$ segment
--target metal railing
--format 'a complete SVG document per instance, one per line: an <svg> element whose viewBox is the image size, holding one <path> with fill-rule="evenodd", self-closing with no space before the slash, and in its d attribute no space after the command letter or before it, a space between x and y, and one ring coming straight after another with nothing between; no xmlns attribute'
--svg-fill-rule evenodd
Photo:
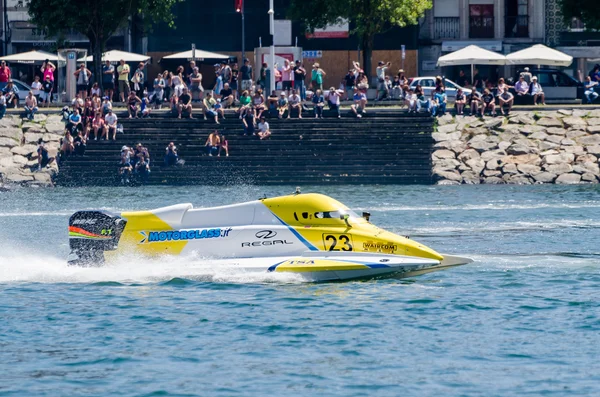
<svg viewBox="0 0 600 397"><path fill-rule="evenodd" d="M505 38L529 38L529 19L527 15L521 15L519 16L509 16L505 17Z"/></svg>
<svg viewBox="0 0 600 397"><path fill-rule="evenodd" d="M469 16L469 38L494 38L494 16Z"/></svg>
<svg viewBox="0 0 600 397"><path fill-rule="evenodd" d="M460 17L434 17L434 39L456 39L460 38Z"/></svg>

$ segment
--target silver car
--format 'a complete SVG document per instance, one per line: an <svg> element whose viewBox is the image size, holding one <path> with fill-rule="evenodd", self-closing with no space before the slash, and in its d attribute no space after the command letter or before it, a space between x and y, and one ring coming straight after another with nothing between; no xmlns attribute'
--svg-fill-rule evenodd
<svg viewBox="0 0 600 397"><path fill-rule="evenodd" d="M13 83L17 88L19 90L18 95L20 104L21 103L25 100L28 95L29 91L33 90L30 85L27 84L21 81L16 79L12 79Z"/></svg>
<svg viewBox="0 0 600 397"><path fill-rule="evenodd" d="M430 97L435 89L435 77L416 77L411 80L409 87L414 90L417 85L421 85L425 97ZM449 101L455 101L456 93L459 88L463 90L463 92L466 96L471 94L472 89L465 88L460 86L454 82L448 79L444 79L445 83L445 89L446 95Z"/></svg>

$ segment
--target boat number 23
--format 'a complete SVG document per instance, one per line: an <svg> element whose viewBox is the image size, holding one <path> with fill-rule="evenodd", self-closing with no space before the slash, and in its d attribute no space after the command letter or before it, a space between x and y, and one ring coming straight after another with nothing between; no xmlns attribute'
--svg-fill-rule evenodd
<svg viewBox="0 0 600 397"><path fill-rule="evenodd" d="M323 239L325 250L330 251L353 251L353 246L352 239L350 235L342 234L323 234Z"/></svg>

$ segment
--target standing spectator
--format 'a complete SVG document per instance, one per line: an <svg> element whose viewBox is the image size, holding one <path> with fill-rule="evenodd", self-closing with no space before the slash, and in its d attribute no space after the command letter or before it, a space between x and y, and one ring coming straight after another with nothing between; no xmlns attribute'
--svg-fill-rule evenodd
<svg viewBox="0 0 600 397"><path fill-rule="evenodd" d="M399 69L397 76L398 76L401 88L407 85L408 85L408 80L406 76L405 77L405 72L403 69Z"/></svg>
<svg viewBox="0 0 600 397"><path fill-rule="evenodd" d="M121 149L119 168L118 173L121 178L121 184L127 184L131 181L129 179L132 173L131 156L134 153L131 149L124 145Z"/></svg>
<svg viewBox="0 0 600 397"><path fill-rule="evenodd" d="M320 67L320 63L316 63L312 65L311 80L312 89L315 91L318 90L323 90L323 77L327 75L326 74Z"/></svg>
<svg viewBox="0 0 600 397"><path fill-rule="evenodd" d="M43 139L39 137L38 142L37 154L38 166L38 170L40 170L47 167L54 162L55 158L53 157L49 157L49 153L43 142Z"/></svg>
<svg viewBox="0 0 600 397"><path fill-rule="evenodd" d="M263 90L267 90L266 84L267 80L267 76L268 64L265 62L263 62L259 74L259 78L257 82Z"/></svg>
<svg viewBox="0 0 600 397"><path fill-rule="evenodd" d="M52 93L54 84L53 80L51 80L50 76L45 76L45 78L43 84L42 83L43 89L43 102L48 108L52 100Z"/></svg>
<svg viewBox="0 0 600 397"><path fill-rule="evenodd" d="M294 87L295 91L299 94L301 99L304 100L305 98L305 87L306 71L300 61L301 60L296 60L295 65L293 69L294 75Z"/></svg>
<svg viewBox="0 0 600 397"><path fill-rule="evenodd" d="M467 98L467 103L469 104L470 108L470 116L472 116L477 115L479 106L481 105L481 95L478 91L474 90L473 89L471 93Z"/></svg>
<svg viewBox="0 0 600 397"><path fill-rule="evenodd" d="M213 154L217 154L219 149L220 141L219 135L217 130L215 130L210 134L209 135L205 144L206 150L209 156L213 156Z"/></svg>
<svg viewBox="0 0 600 397"><path fill-rule="evenodd" d="M7 66L5 61L1 61L0 64L0 90L3 90L11 79L11 71L9 67Z"/></svg>
<svg viewBox="0 0 600 397"><path fill-rule="evenodd" d="M172 77L173 95L177 96L178 97L182 95L184 88L187 88L184 82L183 75L182 76L183 70L183 66L179 66L176 71L176 72Z"/></svg>
<svg viewBox="0 0 600 397"><path fill-rule="evenodd" d="M40 81L40 77L36 75L33 82L31 86L33 91L33 94L38 102L39 102L41 95L42 91L43 92L42 88L42 84Z"/></svg>
<svg viewBox="0 0 600 397"><path fill-rule="evenodd" d="M129 116L130 120L132 118L138 118L138 113L139 109L138 107L138 103L141 103L141 99L138 97L134 91L131 91L127 99L127 104Z"/></svg>
<svg viewBox="0 0 600 397"><path fill-rule="evenodd" d="M255 93L252 103L255 114L256 114L256 118L260 119L263 113L266 109L265 102L264 98L262 94L262 90L258 89Z"/></svg>
<svg viewBox="0 0 600 397"><path fill-rule="evenodd" d="M120 64L117 68L118 77L119 93L121 102L124 103L127 96L129 96L130 89L129 82L129 76L130 70L129 65L125 63L124 59L120 59Z"/></svg>
<svg viewBox="0 0 600 397"><path fill-rule="evenodd" d="M376 70L376 74L378 81L378 100L382 99L390 94L389 93L388 88L386 84L385 85L385 80L387 69L391 66L391 62L387 62L379 61Z"/></svg>
<svg viewBox="0 0 600 397"><path fill-rule="evenodd" d="M293 69L288 59L284 59L284 64L281 71L282 75L282 89L285 93L286 97L290 95L290 91L292 90L293 74Z"/></svg>
<svg viewBox="0 0 600 397"><path fill-rule="evenodd" d="M288 111L288 99L286 98L286 94L283 90L280 94L280 98L278 100L277 104L278 118L280 119L284 116L286 111ZM288 114L289 116L289 111Z"/></svg>
<svg viewBox="0 0 600 397"><path fill-rule="evenodd" d="M525 67L523 72L519 75L522 76L527 84L531 84L532 80L532 75L530 72L530 71L529 67Z"/></svg>
<svg viewBox="0 0 600 397"><path fill-rule="evenodd" d="M587 76L585 82L584 86L585 88L584 94L587 100L587 103L590 104L597 99L599 95L594 89L598 86L598 82L592 80L590 76Z"/></svg>
<svg viewBox="0 0 600 397"><path fill-rule="evenodd" d="M362 92L357 88L355 88L353 98L354 102L351 106L351 111L355 114L357 118L362 118L362 113L366 113L365 108L367 103L367 99L366 94Z"/></svg>
<svg viewBox="0 0 600 397"><path fill-rule="evenodd" d="M56 66L47 59L46 59L42 65L40 69L42 73L42 79L44 82L48 76L53 83L54 81L54 73L56 69Z"/></svg>
<svg viewBox="0 0 600 397"><path fill-rule="evenodd" d="M106 137L106 140L110 140L111 132L112 134L112 140L115 141L116 139L117 126L117 122L118 118L117 117L112 111L112 109L108 109L108 113L105 117L104 134L102 135Z"/></svg>
<svg viewBox="0 0 600 397"><path fill-rule="evenodd" d="M480 75L478 69L474 69L473 83L472 84L473 88L480 93L482 93L484 84L483 85L483 80Z"/></svg>
<svg viewBox="0 0 600 397"><path fill-rule="evenodd" d="M254 135L255 127L255 117L254 112L247 108L245 108L241 111L240 118L242 119L242 123L244 128L244 136L250 135Z"/></svg>
<svg viewBox="0 0 600 397"><path fill-rule="evenodd" d="M324 96L323 95L321 89L317 89L314 95L313 96L312 101L314 105L314 110L315 118L323 118L323 108L325 104Z"/></svg>
<svg viewBox="0 0 600 397"><path fill-rule="evenodd" d="M81 97L81 98L85 99L87 97L87 93L89 86L90 78L92 74L90 70L86 68L85 64L81 62L79 69L74 72L75 78L76 76L77 91Z"/></svg>
<svg viewBox="0 0 600 397"><path fill-rule="evenodd" d="M162 105L165 88L165 80L160 72L154 80L153 87L154 87L153 98L152 97L156 109L161 109Z"/></svg>
<svg viewBox="0 0 600 397"><path fill-rule="evenodd" d="M162 77L165 83L164 90L164 101L169 102L171 98L172 87L173 87L172 81L173 75L172 73L168 71L164 71L162 75Z"/></svg>
<svg viewBox="0 0 600 397"><path fill-rule="evenodd" d="M19 101L19 97L18 94L19 90L14 84L12 80L9 80L2 90L6 96L6 100L7 106L13 107L14 108L18 108Z"/></svg>
<svg viewBox="0 0 600 397"><path fill-rule="evenodd" d="M337 118L341 118L340 102L343 95L344 95L344 91L340 90L336 90L334 87L330 87L328 95L328 102L329 108L337 113Z"/></svg>
<svg viewBox="0 0 600 397"><path fill-rule="evenodd" d="M230 84L232 79L232 70L230 66L228 65L226 60L222 60L221 63L221 68L220 73L222 77L223 85L227 83L228 84Z"/></svg>
<svg viewBox="0 0 600 397"><path fill-rule="evenodd" d="M114 94L114 74L115 70L114 67L109 60L106 60L102 68L102 87L104 91L105 95L112 99Z"/></svg>
<svg viewBox="0 0 600 397"><path fill-rule="evenodd" d="M188 118L193 119L192 112L192 98L190 94L189 95L188 90L187 88L183 88L183 92L182 93L179 97L178 106L178 118L181 119L182 117L182 112L184 111L188 113Z"/></svg>
<svg viewBox="0 0 600 397"><path fill-rule="evenodd" d="M354 73L354 70L350 69L344 78L345 90L346 98L344 99L348 100L352 97L353 91L355 84L356 77Z"/></svg>
<svg viewBox="0 0 600 397"><path fill-rule="evenodd" d="M140 62L131 80L133 84L133 89L137 97L142 97L145 85L144 64L143 62Z"/></svg>
<svg viewBox="0 0 600 397"><path fill-rule="evenodd" d="M191 60L189 63L189 67L188 67L187 71L184 72L183 77L185 78L185 82L188 87L191 86L192 82L191 76L193 73L195 68L197 68L197 66L195 61Z"/></svg>
<svg viewBox="0 0 600 397"><path fill-rule="evenodd" d="M271 135L270 127L268 122L266 121L264 116L260 116L260 121L258 124L258 131L257 135L259 136L260 140L268 139Z"/></svg>
<svg viewBox="0 0 600 397"><path fill-rule="evenodd" d="M225 150L226 156L227 157L229 157L228 144L228 142L225 137L221 132L218 132L219 140L220 141L219 148L218 156L220 157L222 151Z"/></svg>
<svg viewBox="0 0 600 397"><path fill-rule="evenodd" d="M538 82L538 80L536 76L532 76L531 91L531 95L533 96L534 104L535 105L537 105L538 101L538 97L541 101L543 106L545 106L545 95L541 86Z"/></svg>
<svg viewBox="0 0 600 397"><path fill-rule="evenodd" d="M0 91L0 119L1 119L5 116L6 112L6 97L3 91Z"/></svg>
<svg viewBox="0 0 600 397"><path fill-rule="evenodd" d="M470 86L470 83L466 75L465 74L464 70L461 69L459 72L459 76L457 80L457 84L462 87L466 87L465 88Z"/></svg>
<svg viewBox="0 0 600 397"><path fill-rule="evenodd" d="M103 119L101 111L97 111L92 122L92 129L94 133L94 140L97 141L98 135L99 131L102 137L103 136L104 126L104 119Z"/></svg>
<svg viewBox="0 0 600 397"><path fill-rule="evenodd" d="M165 151L165 155L164 162L165 166L171 166L176 165L179 159L177 149L173 142L170 142L166 148Z"/></svg>
<svg viewBox="0 0 600 397"><path fill-rule="evenodd" d="M29 93L27 97L26 97L24 109L25 109L27 119L32 120L33 120L36 112L38 111L37 100L33 94L33 91L29 91Z"/></svg>
<svg viewBox="0 0 600 397"><path fill-rule="evenodd" d="M190 77L190 88L192 97L192 101L198 101L202 100L204 90L202 84L202 75L199 71L198 67L194 67L194 68Z"/></svg>
<svg viewBox="0 0 600 397"><path fill-rule="evenodd" d="M298 118L301 119L302 117L302 101L300 95L298 94L299 90L297 87L293 92L288 99L289 107L288 117L287 117L289 120L292 110L297 110L298 112Z"/></svg>
<svg viewBox="0 0 600 397"><path fill-rule="evenodd" d="M232 64L231 73L232 71L230 86L233 92L234 100L235 101L236 100L238 96L239 82L239 71L237 62Z"/></svg>
<svg viewBox="0 0 600 397"><path fill-rule="evenodd" d="M508 91L508 86L504 85L503 92L498 95L499 105L501 115L505 115L504 108L504 106L508 106L506 113L507 115L512 109L512 107L514 102L514 98L512 94Z"/></svg>
<svg viewBox="0 0 600 397"><path fill-rule="evenodd" d="M489 109L492 117L496 117L495 106L495 100L489 89L485 88L484 93L481 98L482 104L480 115L483 117L486 110Z"/></svg>
<svg viewBox="0 0 600 397"><path fill-rule="evenodd" d="M218 115L213 109L214 105L216 104L216 101L213 97L211 92L208 92L205 97L203 101L203 105L202 109L204 118L204 120L207 120L207 115L214 119L214 120L218 125Z"/></svg>
<svg viewBox="0 0 600 397"><path fill-rule="evenodd" d="M455 100L456 114L459 115L463 115L464 113L464 108L466 101L466 97L463 92L463 90L459 88L456 95Z"/></svg>
<svg viewBox="0 0 600 397"><path fill-rule="evenodd" d="M233 105L235 97L234 96L233 91L230 87L229 83L225 83L220 93L221 98L221 102L224 108L229 108Z"/></svg>
<svg viewBox="0 0 600 397"><path fill-rule="evenodd" d="M241 84L241 90L244 91L249 91L252 89L253 79L253 72L252 68L249 63L249 59L245 58L244 61L243 65L240 69L241 79L242 79Z"/></svg>
<svg viewBox="0 0 600 397"><path fill-rule="evenodd" d="M525 80L525 76L521 75L514 88L517 96L522 96L526 95L529 91L529 85Z"/></svg>

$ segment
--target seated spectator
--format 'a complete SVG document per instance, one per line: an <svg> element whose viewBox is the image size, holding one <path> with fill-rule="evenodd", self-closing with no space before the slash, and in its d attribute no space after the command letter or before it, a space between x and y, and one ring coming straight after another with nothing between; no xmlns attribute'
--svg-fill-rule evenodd
<svg viewBox="0 0 600 397"><path fill-rule="evenodd" d="M86 141L88 139L90 130L91 130L91 126L94 116L92 101L92 97L87 97L85 100L85 104L81 115L82 117L83 130Z"/></svg>
<svg viewBox="0 0 600 397"><path fill-rule="evenodd" d="M81 131L77 131L75 136L73 140L73 151L74 155L78 155L83 156L85 153L86 147L86 143L87 141L85 136Z"/></svg>
<svg viewBox="0 0 600 397"><path fill-rule="evenodd" d="M357 118L362 118L362 113L366 113L366 110L365 110L367 102L367 98L365 93L356 88L354 92L353 98L354 102L351 106L351 111L355 114Z"/></svg>
<svg viewBox="0 0 600 397"><path fill-rule="evenodd" d="M585 88L584 94L587 100L587 103L590 104L597 99L599 95L595 90L598 86L598 82L596 81L592 81L590 76L587 76L585 82L584 86Z"/></svg>
<svg viewBox="0 0 600 397"><path fill-rule="evenodd" d="M104 120L100 111L97 111L92 121L92 129L94 133L94 140L97 140L98 136L99 131L101 136L101 137L105 135L104 132Z"/></svg>
<svg viewBox="0 0 600 397"><path fill-rule="evenodd" d="M312 101L314 105L314 112L315 118L323 118L323 109L325 104L325 100L321 90L319 89L318 88L312 98Z"/></svg>
<svg viewBox="0 0 600 397"><path fill-rule="evenodd" d="M403 91L399 76L394 76L394 80L391 83L391 98L394 99L401 99Z"/></svg>
<svg viewBox="0 0 600 397"><path fill-rule="evenodd" d="M455 100L456 114L459 115L464 115L464 109L466 102L466 97L462 89L459 88L456 95Z"/></svg>
<svg viewBox="0 0 600 397"><path fill-rule="evenodd" d="M18 94L19 90L14 84L12 80L9 80L7 84L2 90L5 95L6 99L7 106L9 106L13 108L18 108L19 101L19 97Z"/></svg>
<svg viewBox="0 0 600 397"><path fill-rule="evenodd" d="M213 110L216 114L217 112L217 120L219 115L220 115L222 119L225 119L224 110L224 109L222 105L221 98L218 98L216 101L215 105L213 106ZM217 124L219 124L218 121Z"/></svg>
<svg viewBox="0 0 600 397"><path fill-rule="evenodd" d="M484 93L481 98L482 102L481 110L480 114L482 118L483 117L486 110L490 110L490 113L492 117L496 117L495 106L495 99L488 88L484 89Z"/></svg>
<svg viewBox="0 0 600 397"><path fill-rule="evenodd" d="M203 105L202 109L204 117L204 120L207 120L207 115L214 119L215 123L219 124L218 123L217 114L213 109L214 105L218 102L213 98L212 93L211 91L207 92L206 96L203 101Z"/></svg>
<svg viewBox="0 0 600 397"><path fill-rule="evenodd" d="M202 85L202 75L199 71L198 67L194 66L192 72L189 76L191 96L193 101L200 101L203 96L204 89Z"/></svg>
<svg viewBox="0 0 600 397"><path fill-rule="evenodd" d="M417 111L417 97L413 90L411 89L410 88L405 98L405 103L408 109L408 113L416 113Z"/></svg>
<svg viewBox="0 0 600 397"><path fill-rule="evenodd" d="M228 142L222 133L219 132L219 142L220 140L218 156L220 156L222 151L224 150L226 154L226 157L229 157L228 144Z"/></svg>
<svg viewBox="0 0 600 397"><path fill-rule="evenodd" d="M100 110L102 106L102 101L99 95L93 95L91 98L92 107L93 113L94 115L96 112L96 111Z"/></svg>
<svg viewBox="0 0 600 397"><path fill-rule="evenodd" d="M38 103L39 103L41 96L41 94L43 91L42 83L40 82L40 78L39 76L35 76L34 80L31 85L32 90L35 97Z"/></svg>
<svg viewBox="0 0 600 397"><path fill-rule="evenodd" d="M179 97L178 102L178 118L181 119L184 111L188 114L188 118L193 119L192 112L192 96L190 95L187 87L182 88L182 93Z"/></svg>
<svg viewBox="0 0 600 397"><path fill-rule="evenodd" d="M109 140L112 133L112 140L114 141L116 140L117 124L118 117L112 112L112 109L109 109L109 111L104 120L104 132L103 137L105 136L107 141L108 140Z"/></svg>
<svg viewBox="0 0 600 397"><path fill-rule="evenodd" d="M232 88L231 89L229 83L224 83L223 89L221 90L220 94L221 98L221 102L224 108L226 109L230 108L233 104L235 99Z"/></svg>
<svg viewBox="0 0 600 397"><path fill-rule="evenodd" d="M437 86L433 93L431 102L430 109L432 116L439 116L445 114L447 102L447 98L445 93L441 86Z"/></svg>
<svg viewBox="0 0 600 397"><path fill-rule="evenodd" d="M165 91L166 84L164 78L160 72L155 79L153 84L154 90L153 94L152 101L155 105L155 109L161 109Z"/></svg>
<svg viewBox="0 0 600 397"><path fill-rule="evenodd" d="M531 95L533 96L534 104L535 105L537 105L538 101L538 97L540 99L543 106L545 106L545 95L541 86L538 82L538 80L536 76L532 76L531 91Z"/></svg>
<svg viewBox="0 0 600 397"><path fill-rule="evenodd" d="M506 105L508 108L505 114L508 114L512 109L512 107L514 103L514 99L513 95L509 92L509 88L505 85L502 93L498 95L498 97L500 112L503 115L505 115L504 108Z"/></svg>
<svg viewBox="0 0 600 397"><path fill-rule="evenodd" d="M472 116L477 115L479 107L480 107L481 103L481 94L477 91L474 88L471 93L467 98L467 103L469 104L470 108L470 116Z"/></svg>
<svg viewBox="0 0 600 397"><path fill-rule="evenodd" d="M343 90L337 90L333 87L330 87L329 92L327 98L329 109L335 111L337 114L337 118L341 118L340 102L342 97L345 93Z"/></svg>
<svg viewBox="0 0 600 397"><path fill-rule="evenodd" d="M29 93L25 101L25 105L24 107L27 119L32 120L34 119L35 114L38 110L37 101L36 97L33 95L33 91L29 91Z"/></svg>
<svg viewBox="0 0 600 397"><path fill-rule="evenodd" d="M150 101L148 97L148 93L144 92L141 102L140 107L141 117L144 118L148 118L151 111L150 105Z"/></svg>
<svg viewBox="0 0 600 397"><path fill-rule="evenodd" d="M252 100L247 90L244 90L241 95L239 99L240 103L240 109L239 107L238 111L240 114L240 118L242 118L241 115L242 110L246 108L250 107Z"/></svg>
<svg viewBox="0 0 600 397"><path fill-rule="evenodd" d="M73 154L74 149L73 138L69 130L67 130L64 136L61 140L60 145L61 143L61 150L60 155L61 161L65 159L72 154Z"/></svg>
<svg viewBox="0 0 600 397"><path fill-rule="evenodd" d="M73 99L71 104L73 110L77 109L81 113L83 109L84 105L84 101L81 96L80 94L76 94L75 98Z"/></svg>
<svg viewBox="0 0 600 397"><path fill-rule="evenodd" d="M119 165L118 174L121 178L121 184L127 184L130 182L130 178L133 170L131 163L131 156L133 155L133 151L129 148L127 146L123 146L121 149L120 161Z"/></svg>
<svg viewBox="0 0 600 397"><path fill-rule="evenodd" d="M51 164L52 164L55 159L54 157L49 157L49 153L43 142L43 138L39 138L38 141L37 155L38 165L38 170L40 170L47 167Z"/></svg>
<svg viewBox="0 0 600 397"><path fill-rule="evenodd" d="M109 113L109 110L112 110L112 104L108 96L107 96L103 98L105 99L104 100L102 104L102 114L105 115Z"/></svg>
<svg viewBox="0 0 600 397"><path fill-rule="evenodd" d="M219 149L220 144L220 140L218 131L214 130L208 137L206 142L205 144L206 150L209 156L213 156L213 154L217 154Z"/></svg>
<svg viewBox="0 0 600 397"><path fill-rule="evenodd" d="M297 110L298 112L298 118L301 119L302 117L302 101L297 89L295 89L288 99L289 108L288 117L287 117L289 120L292 110Z"/></svg>
<svg viewBox="0 0 600 397"><path fill-rule="evenodd" d="M101 90L98 83L96 81L92 86L90 92L92 96L95 95L100 96L101 94Z"/></svg>
<svg viewBox="0 0 600 397"><path fill-rule="evenodd" d="M258 131L257 135L259 136L260 140L268 139L271 135L270 127L268 122L266 121L264 116L262 116L259 123L258 124Z"/></svg>
<svg viewBox="0 0 600 397"><path fill-rule="evenodd" d="M6 112L6 98L5 94L1 91L0 92L0 119L1 119L5 116Z"/></svg>
<svg viewBox="0 0 600 397"><path fill-rule="evenodd" d="M73 112L69 117L67 125L67 129L71 134L71 136L76 134L76 131L83 131L84 128L81 115L79 114L79 110L75 108Z"/></svg>
<svg viewBox="0 0 600 397"><path fill-rule="evenodd" d="M262 90L258 89L257 89L253 98L252 99L252 104L256 117L260 119L261 118L264 111L266 110L265 101L262 94Z"/></svg>
<svg viewBox="0 0 600 397"><path fill-rule="evenodd" d="M430 102L425 96L422 90L418 88L421 86L417 86L415 90L415 94L417 98L417 112L421 112L423 110L427 112L429 111L430 103Z"/></svg>
<svg viewBox="0 0 600 397"><path fill-rule="evenodd" d="M385 76L384 81L379 85L383 88L379 93L379 95L377 99L378 100L382 101L383 100L390 100L391 98L390 94L392 91L392 81L391 81L389 76Z"/></svg>
<svg viewBox="0 0 600 397"><path fill-rule="evenodd" d="M528 94L529 90L529 85L525 80L524 76L522 74L514 87L517 96L523 96Z"/></svg>
<svg viewBox="0 0 600 397"><path fill-rule="evenodd" d="M245 108L242 112L240 116L244 129L244 136L253 135L254 135L256 121L254 113L251 109L247 108Z"/></svg>
<svg viewBox="0 0 600 397"><path fill-rule="evenodd" d="M164 160L165 166L170 166L175 165L177 164L179 159L178 156L177 149L173 142L170 142L166 148L165 151L165 156Z"/></svg>
<svg viewBox="0 0 600 397"><path fill-rule="evenodd" d="M288 101L286 97L286 94L283 90L280 95L280 97L277 102L277 108L278 118L281 119L285 114L287 110L288 112Z"/></svg>
<svg viewBox="0 0 600 397"><path fill-rule="evenodd" d="M272 90L271 95L267 98L267 102L268 112L270 117L274 117L277 116L277 109L278 99L277 95L276 90Z"/></svg>
<svg viewBox="0 0 600 397"><path fill-rule="evenodd" d="M497 90L497 94L498 96L504 92L504 88L513 88L513 87L505 83L505 82L504 78L500 78L498 81Z"/></svg>
<svg viewBox="0 0 600 397"><path fill-rule="evenodd" d="M54 83L51 79L50 75L46 76L43 83L42 82L43 92L43 102L46 107L50 107L49 106L52 101L52 94Z"/></svg>
<svg viewBox="0 0 600 397"><path fill-rule="evenodd" d="M130 120L132 118L138 118L138 113L139 109L138 107L138 103L141 103L141 99L136 95L135 91L132 90L127 98L127 104L129 116Z"/></svg>

